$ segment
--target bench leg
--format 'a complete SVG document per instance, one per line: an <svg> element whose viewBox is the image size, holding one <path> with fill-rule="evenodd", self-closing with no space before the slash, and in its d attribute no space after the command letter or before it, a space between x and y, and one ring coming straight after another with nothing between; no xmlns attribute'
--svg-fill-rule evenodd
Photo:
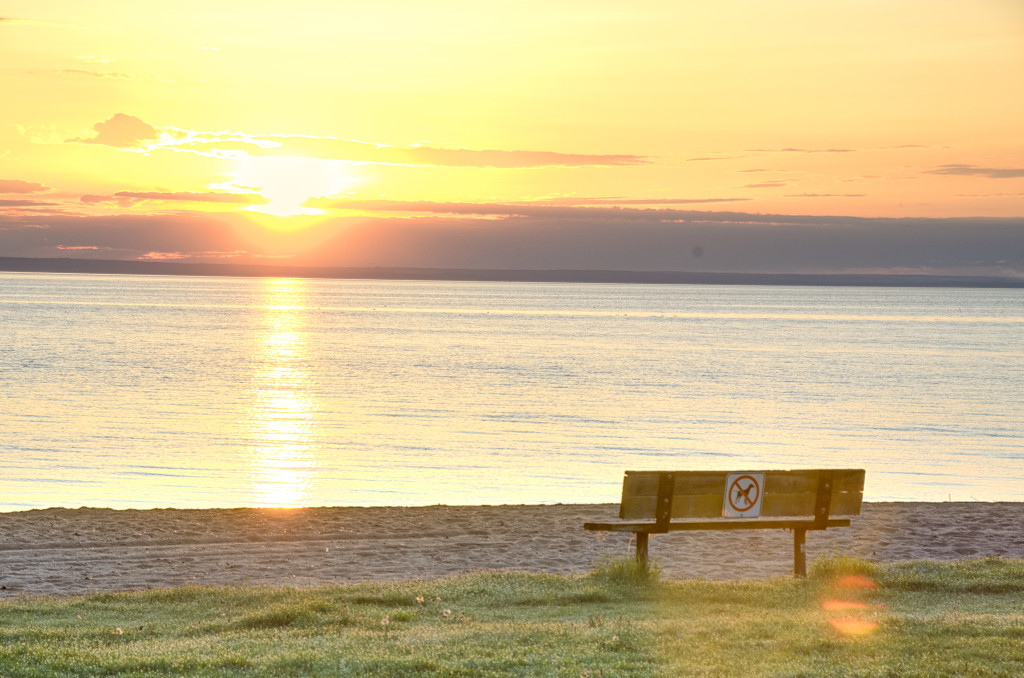
<svg viewBox="0 0 1024 678"><path fill-rule="evenodd" d="M636 544L636 560L639 565L646 569L648 565L648 542L649 534L645 532L635 532Z"/></svg>
<svg viewBox="0 0 1024 678"><path fill-rule="evenodd" d="M794 529L794 575L797 577L806 577L806 552L805 548L806 530L802 529Z"/></svg>

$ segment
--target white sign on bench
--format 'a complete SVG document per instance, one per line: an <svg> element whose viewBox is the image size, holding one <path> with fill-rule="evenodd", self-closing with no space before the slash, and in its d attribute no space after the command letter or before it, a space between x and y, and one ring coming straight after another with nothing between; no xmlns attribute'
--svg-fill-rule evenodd
<svg viewBox="0 0 1024 678"><path fill-rule="evenodd" d="M726 478L722 517L747 518L760 517L765 477L765 473L756 473L740 472L738 473L729 473Z"/></svg>

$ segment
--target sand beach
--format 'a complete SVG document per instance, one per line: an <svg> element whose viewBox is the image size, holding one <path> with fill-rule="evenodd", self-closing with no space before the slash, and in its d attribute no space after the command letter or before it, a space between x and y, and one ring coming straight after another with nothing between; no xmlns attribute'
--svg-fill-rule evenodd
<svg viewBox="0 0 1024 678"><path fill-rule="evenodd" d="M586 532L582 523L615 518L617 504L561 504L557 505L449 506L360 508L344 507L289 509L116 510L99 508L33 510L0 514L0 600L29 595L59 595L193 585L310 585L367 581L427 579L480 570L509 570L552 573L584 573L603 557L631 554L631 535ZM917 559L950 560L995 555L1024 559L1024 503L866 503L851 527L807 534L808 562L818 556L839 553L882 561ZM778 530L734 532L676 533L652 536L649 550L667 578L754 579L788 575L792 568L791 534Z"/></svg>

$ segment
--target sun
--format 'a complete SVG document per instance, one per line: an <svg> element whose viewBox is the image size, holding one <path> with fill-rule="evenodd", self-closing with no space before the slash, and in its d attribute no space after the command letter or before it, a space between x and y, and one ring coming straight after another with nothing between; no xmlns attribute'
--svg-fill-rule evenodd
<svg viewBox="0 0 1024 678"><path fill-rule="evenodd" d="M268 202L245 208L250 211L281 217L322 215L325 211L304 205L310 198L332 196L354 183L355 179L346 173L347 163L331 160L302 157L254 157L250 156L239 160L230 184L238 188L255 191L265 198Z"/></svg>

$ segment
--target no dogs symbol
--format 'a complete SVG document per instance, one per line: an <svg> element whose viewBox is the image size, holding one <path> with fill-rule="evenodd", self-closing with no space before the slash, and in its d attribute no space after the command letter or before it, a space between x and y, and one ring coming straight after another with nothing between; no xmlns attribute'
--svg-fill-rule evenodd
<svg viewBox="0 0 1024 678"><path fill-rule="evenodd" d="M726 480L726 488L723 505L723 517L760 517L763 495L764 479L765 473L738 472L728 474Z"/></svg>

